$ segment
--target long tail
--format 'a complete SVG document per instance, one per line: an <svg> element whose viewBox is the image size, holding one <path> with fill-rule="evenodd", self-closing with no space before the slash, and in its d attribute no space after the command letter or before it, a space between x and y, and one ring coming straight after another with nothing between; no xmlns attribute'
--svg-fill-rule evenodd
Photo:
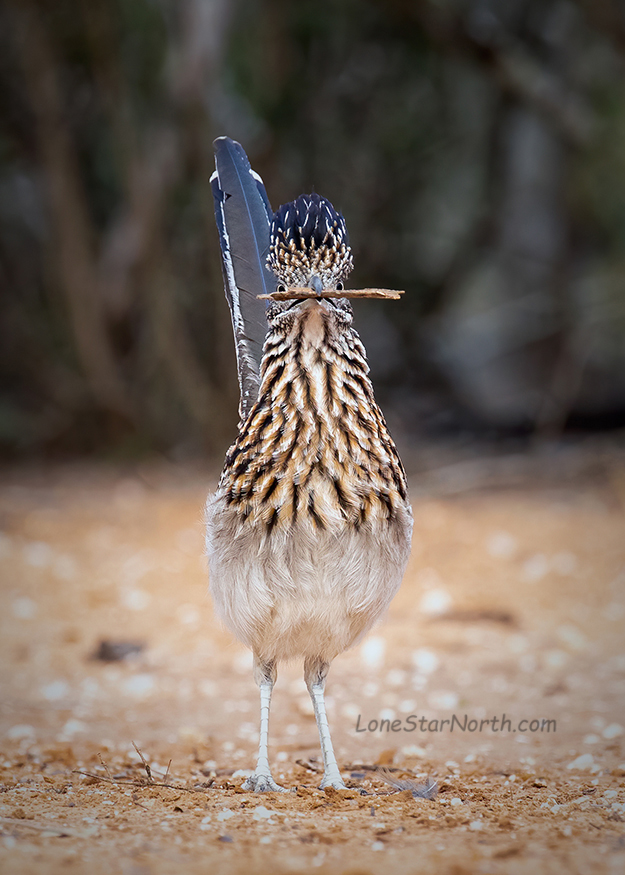
<svg viewBox="0 0 625 875"><path fill-rule="evenodd" d="M219 137L214 142L216 170L211 179L216 219L221 247L225 292L231 314L237 359L240 394L239 415L243 423L258 397L260 381L259 374L264 340L267 331L266 306L257 296L275 291L277 282L275 276L266 266L271 223L273 214L262 180L252 169L246 154L239 143L227 137Z"/></svg>

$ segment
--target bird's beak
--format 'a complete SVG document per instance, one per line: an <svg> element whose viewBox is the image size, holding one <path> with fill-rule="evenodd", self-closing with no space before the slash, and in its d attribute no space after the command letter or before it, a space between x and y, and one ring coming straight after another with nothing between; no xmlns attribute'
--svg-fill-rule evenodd
<svg viewBox="0 0 625 875"><path fill-rule="evenodd" d="M310 288L318 294L321 295L324 289L323 284L321 279L318 275L314 275L310 281Z"/></svg>

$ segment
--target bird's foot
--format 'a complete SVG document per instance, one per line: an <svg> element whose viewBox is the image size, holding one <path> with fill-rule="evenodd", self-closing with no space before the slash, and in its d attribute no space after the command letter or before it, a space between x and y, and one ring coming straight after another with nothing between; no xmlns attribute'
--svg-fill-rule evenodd
<svg viewBox="0 0 625 875"><path fill-rule="evenodd" d="M327 787L332 787L337 790L344 790L348 789L340 776L331 776L325 775L319 787L320 790L323 790Z"/></svg>
<svg viewBox="0 0 625 875"><path fill-rule="evenodd" d="M259 793L274 792L288 792L287 789L277 784L270 774L253 774L245 780L242 786L243 790Z"/></svg>

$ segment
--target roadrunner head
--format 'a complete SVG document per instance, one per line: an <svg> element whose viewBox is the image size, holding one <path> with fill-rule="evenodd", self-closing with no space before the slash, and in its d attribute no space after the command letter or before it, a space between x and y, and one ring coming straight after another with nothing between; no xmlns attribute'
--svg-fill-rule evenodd
<svg viewBox="0 0 625 875"><path fill-rule="evenodd" d="M270 235L270 245L267 263L278 279L278 287L309 287L320 293L325 289L340 290L353 267L352 257L345 220L326 198L314 194L302 195L292 202L282 205L274 214Z"/></svg>

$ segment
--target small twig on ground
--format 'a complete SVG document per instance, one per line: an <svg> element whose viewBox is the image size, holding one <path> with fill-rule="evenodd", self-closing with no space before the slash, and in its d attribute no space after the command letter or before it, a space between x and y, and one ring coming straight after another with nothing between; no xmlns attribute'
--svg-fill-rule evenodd
<svg viewBox="0 0 625 875"><path fill-rule="evenodd" d="M110 772L107 764L100 753L98 752L97 756L101 764L105 770L108 777L108 778L112 780L112 776Z"/></svg>
<svg viewBox="0 0 625 875"><path fill-rule="evenodd" d="M136 791L135 793L134 791L131 795L132 802L136 805L144 810L148 810L146 806L142 805L138 800Z"/></svg>
<svg viewBox="0 0 625 875"><path fill-rule="evenodd" d="M323 772L323 768L319 767L313 763L309 760L298 759L295 763L312 772L320 773Z"/></svg>
<svg viewBox="0 0 625 875"><path fill-rule="evenodd" d="M45 823L37 822L23 818L16 818L0 816L0 824L33 830L37 832L48 832L60 836L67 836L80 838L88 836L87 830L71 828L57 823Z"/></svg>
<svg viewBox="0 0 625 875"><path fill-rule="evenodd" d="M349 771L356 771L354 772L363 771L378 772L380 768L378 765L372 765L357 763L355 764L349 764L344 766L344 770ZM404 771L406 770L396 767L384 767L390 772L397 772Z"/></svg>
<svg viewBox="0 0 625 875"><path fill-rule="evenodd" d="M172 760L170 759L167 767L166 772L163 778L163 783L166 783L169 775Z"/></svg>
<svg viewBox="0 0 625 875"><path fill-rule="evenodd" d="M132 743L135 750L139 756L146 772L148 779L148 783L152 784L154 781L149 763L146 760L140 749L139 749L134 741Z"/></svg>
<svg viewBox="0 0 625 875"><path fill-rule="evenodd" d="M205 786L193 788L186 787L179 785L161 782L142 780L128 780L112 778L81 770L73 770L73 774L79 774L96 780L102 782L117 785L130 786L138 788L146 788L150 787L155 789L164 788L192 793L199 792L203 792L206 788Z"/></svg>
<svg viewBox="0 0 625 875"><path fill-rule="evenodd" d="M148 778L141 778L132 780L128 780L112 776L107 764L99 752L98 757L102 766L106 772L106 776L81 770L73 770L73 773L83 775L97 781L118 785L130 786L137 788L145 788L149 787L158 788L164 788L192 793L201 792L208 788L206 786L190 788L166 782L170 772L171 762L170 758L167 769L162 781L155 781L150 767L144 756L133 741L133 745L140 758Z"/></svg>

